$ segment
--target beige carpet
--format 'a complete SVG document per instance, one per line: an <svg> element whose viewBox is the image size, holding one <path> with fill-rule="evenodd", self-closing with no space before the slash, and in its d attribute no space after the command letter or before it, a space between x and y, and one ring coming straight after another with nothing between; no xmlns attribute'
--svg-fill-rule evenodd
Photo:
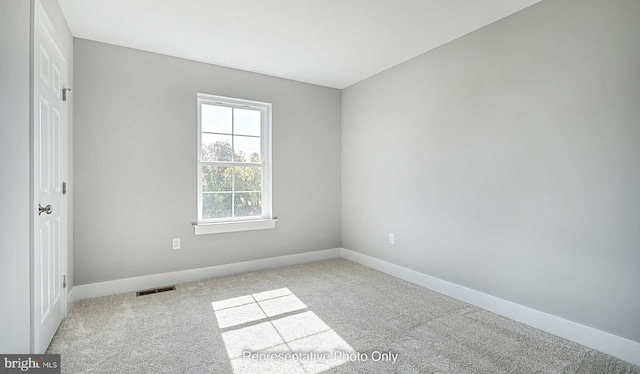
<svg viewBox="0 0 640 374"><path fill-rule="evenodd" d="M335 259L178 285L175 291L138 297L131 293L78 301L56 334L47 353L61 353L63 373L352 373L640 373L640 368L601 353L343 259Z"/></svg>

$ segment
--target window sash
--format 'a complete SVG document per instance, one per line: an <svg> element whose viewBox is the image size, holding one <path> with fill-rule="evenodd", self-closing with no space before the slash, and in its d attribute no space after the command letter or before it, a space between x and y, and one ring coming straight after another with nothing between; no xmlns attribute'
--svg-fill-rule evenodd
<svg viewBox="0 0 640 374"><path fill-rule="evenodd" d="M198 223L217 223L245 221L271 219L271 142L271 104L223 97L203 94L198 94L197 105L197 139L198 195L197 201ZM260 136L254 135L237 135L244 137L260 138L260 162L240 162L236 160L228 161L202 161L202 135L211 133L202 131L202 105L212 105L232 108L256 110L260 112ZM234 191L233 182L231 191L203 191L203 166L228 167L261 167L261 191ZM231 193L233 198L231 203L232 215L228 217L212 218L205 219L203 215L203 209L204 195L211 193ZM262 209L260 215L250 216L233 216L236 202L232 201L238 194L256 192L260 193ZM233 121L232 123L232 134L222 133L220 134L235 136ZM233 153L235 151L232 144Z"/></svg>

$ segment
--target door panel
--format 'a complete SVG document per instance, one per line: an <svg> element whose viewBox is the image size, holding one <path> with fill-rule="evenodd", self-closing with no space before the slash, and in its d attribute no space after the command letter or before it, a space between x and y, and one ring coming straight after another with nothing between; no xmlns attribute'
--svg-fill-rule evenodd
<svg viewBox="0 0 640 374"><path fill-rule="evenodd" d="M66 53L62 48L54 28L38 0L36 4L36 17L34 39L34 73L34 96L35 100L34 111L34 224L33 289L34 294L33 305L34 316L33 347L34 353L44 353L65 314L66 293L63 287L63 277L66 271L66 201L61 189L66 171L65 141L66 125L66 117L65 104L62 100L62 89L65 82L66 62ZM39 207L51 207L50 211L40 212Z"/></svg>

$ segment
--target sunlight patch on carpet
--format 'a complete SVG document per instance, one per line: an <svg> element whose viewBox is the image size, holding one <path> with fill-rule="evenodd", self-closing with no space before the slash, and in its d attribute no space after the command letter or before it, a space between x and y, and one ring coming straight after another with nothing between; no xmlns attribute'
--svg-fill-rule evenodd
<svg viewBox="0 0 640 374"><path fill-rule="evenodd" d="M211 302L219 325L223 331L222 336L226 350L235 374L253 373L258 372L267 374L286 373L319 373L347 362L349 356L355 353L354 349L315 314L287 288L281 288L245 296Z"/></svg>

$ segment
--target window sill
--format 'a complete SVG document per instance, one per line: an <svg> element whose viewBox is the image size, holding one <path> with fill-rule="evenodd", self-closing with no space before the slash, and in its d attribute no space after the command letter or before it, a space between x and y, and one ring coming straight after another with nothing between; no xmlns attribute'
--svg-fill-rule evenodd
<svg viewBox="0 0 640 374"><path fill-rule="evenodd" d="M257 230L275 228L277 217L272 219L254 220L232 222L210 223L199 223L193 225L196 236L197 235L223 233Z"/></svg>

